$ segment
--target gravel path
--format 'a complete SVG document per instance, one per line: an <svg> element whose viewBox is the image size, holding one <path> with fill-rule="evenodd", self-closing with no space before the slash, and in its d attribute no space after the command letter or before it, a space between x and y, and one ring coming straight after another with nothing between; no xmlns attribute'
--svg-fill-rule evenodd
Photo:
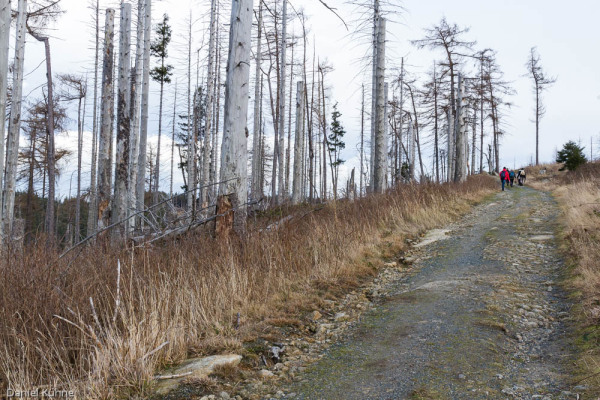
<svg viewBox="0 0 600 400"><path fill-rule="evenodd" d="M413 250L414 265L411 271L392 283L387 292L338 343L329 348L320 361L316 362L298 377L299 381L287 386L285 398L318 399L578 399L586 387L570 385L569 372L573 352L566 337L569 301L556 283L564 269L554 238L558 209L550 195L527 188L515 188L498 194L457 223L431 236L430 242Z"/></svg>

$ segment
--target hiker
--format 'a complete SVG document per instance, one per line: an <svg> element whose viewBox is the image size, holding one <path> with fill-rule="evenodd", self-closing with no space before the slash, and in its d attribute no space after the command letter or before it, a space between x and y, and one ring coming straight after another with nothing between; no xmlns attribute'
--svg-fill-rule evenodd
<svg viewBox="0 0 600 400"><path fill-rule="evenodd" d="M502 191L506 190L505 189L505 186L508 182L510 178L509 177L509 173L506 167L504 167L504 169L500 172L500 176L502 187Z"/></svg>
<svg viewBox="0 0 600 400"><path fill-rule="evenodd" d="M515 174L514 170L510 170L509 172L510 186L511 187L513 187L514 182L515 178Z"/></svg>
<svg viewBox="0 0 600 400"><path fill-rule="evenodd" d="M522 168L518 171L517 178L518 184L519 186L523 186L525 182L526 177L526 173L524 169Z"/></svg>

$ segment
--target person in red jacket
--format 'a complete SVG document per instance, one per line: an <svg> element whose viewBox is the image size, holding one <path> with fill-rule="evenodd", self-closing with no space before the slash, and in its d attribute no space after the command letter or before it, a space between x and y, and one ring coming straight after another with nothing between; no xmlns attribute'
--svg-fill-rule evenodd
<svg viewBox="0 0 600 400"><path fill-rule="evenodd" d="M500 172L500 176L502 187L502 191L506 190L505 189L505 184L509 183L510 178L509 173L509 172L505 166L504 169Z"/></svg>

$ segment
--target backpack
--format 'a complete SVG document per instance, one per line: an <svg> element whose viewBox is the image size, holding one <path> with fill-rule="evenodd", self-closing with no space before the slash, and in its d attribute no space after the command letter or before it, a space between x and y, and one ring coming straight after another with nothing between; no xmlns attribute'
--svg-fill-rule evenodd
<svg viewBox="0 0 600 400"><path fill-rule="evenodd" d="M514 178L515 176L515 175L514 171L511 171L510 174L510 178Z"/></svg>
<svg viewBox="0 0 600 400"><path fill-rule="evenodd" d="M501 180L505 180L506 173L503 169L503 171L501 171L500 176Z"/></svg>

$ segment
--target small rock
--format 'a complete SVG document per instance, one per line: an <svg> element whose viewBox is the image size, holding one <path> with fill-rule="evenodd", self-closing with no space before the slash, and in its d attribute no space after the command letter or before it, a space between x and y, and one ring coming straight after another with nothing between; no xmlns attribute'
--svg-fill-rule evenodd
<svg viewBox="0 0 600 400"><path fill-rule="evenodd" d="M322 318L322 314L318 311L317 310L313 311L311 318L314 321L316 321Z"/></svg>
<svg viewBox="0 0 600 400"><path fill-rule="evenodd" d="M284 368L284 364L282 363L279 363L275 364L273 368L274 370L278 371Z"/></svg>
<svg viewBox="0 0 600 400"><path fill-rule="evenodd" d="M388 262L383 265L386 267L391 268L395 268L397 265L397 263L395 262Z"/></svg>
<svg viewBox="0 0 600 400"><path fill-rule="evenodd" d="M548 292L552 292L553 289L552 286L548 286L547 290Z"/></svg>
<svg viewBox="0 0 600 400"><path fill-rule="evenodd" d="M219 395L221 399L228 400L230 399L230 395L226 392L224 391L219 394Z"/></svg>
<svg viewBox="0 0 600 400"><path fill-rule="evenodd" d="M466 378L466 376L465 375L461 373L461 374L458 375L458 378L462 380L465 380Z"/></svg>
<svg viewBox="0 0 600 400"><path fill-rule="evenodd" d="M349 318L347 314L343 312L340 312L335 314L334 319L336 321L343 321L348 319Z"/></svg>
<svg viewBox="0 0 600 400"><path fill-rule="evenodd" d="M284 396L284 392L280 390L276 392L275 397L278 399L282 398Z"/></svg>
<svg viewBox="0 0 600 400"><path fill-rule="evenodd" d="M260 370L258 374L259 374L260 377L264 379L265 378L270 378L274 376L273 372L272 372L268 370L262 369L264 370Z"/></svg>
<svg viewBox="0 0 600 400"><path fill-rule="evenodd" d="M501 374L497 374L496 377L500 380L501 380L505 377Z"/></svg>
<svg viewBox="0 0 600 400"><path fill-rule="evenodd" d="M583 385L578 385L574 387L573 386L573 391L583 391L587 390L587 386Z"/></svg>

